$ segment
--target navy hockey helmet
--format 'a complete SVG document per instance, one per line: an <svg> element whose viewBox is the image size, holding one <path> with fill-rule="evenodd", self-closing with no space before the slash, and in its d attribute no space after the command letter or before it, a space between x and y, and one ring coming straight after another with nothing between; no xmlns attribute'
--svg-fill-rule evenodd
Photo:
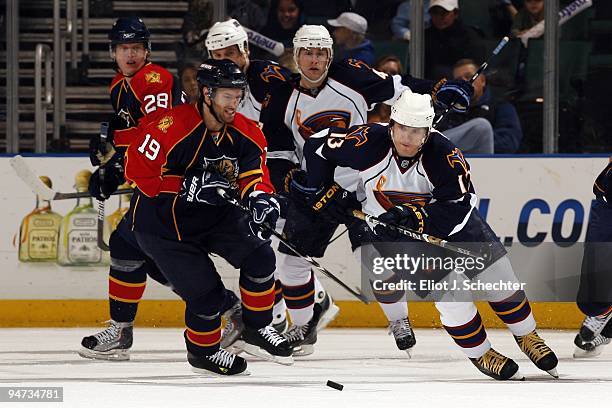
<svg viewBox="0 0 612 408"><path fill-rule="evenodd" d="M117 19L108 35L111 51L118 44L139 43L143 43L146 49L151 51L150 33L143 21L137 17L123 17L118 19Z"/></svg>
<svg viewBox="0 0 612 408"><path fill-rule="evenodd" d="M235 63L226 59L222 60L206 59L200 66L197 73L197 81L200 88L207 87L212 90L219 88L233 88L245 91L247 86L247 80L246 76Z"/></svg>

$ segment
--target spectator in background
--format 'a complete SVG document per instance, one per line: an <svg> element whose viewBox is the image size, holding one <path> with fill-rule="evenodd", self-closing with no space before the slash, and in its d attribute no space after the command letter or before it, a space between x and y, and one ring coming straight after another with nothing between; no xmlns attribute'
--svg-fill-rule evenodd
<svg viewBox="0 0 612 408"><path fill-rule="evenodd" d="M344 12L335 19L327 20L328 24L335 28L333 32L334 42L337 48L334 58L337 61L345 60L350 58L360 60L371 66L375 63L375 55L373 46L370 40L366 39L365 35L367 31L368 24L366 19L358 14L351 12Z"/></svg>
<svg viewBox="0 0 612 408"><path fill-rule="evenodd" d="M353 11L366 18L368 22L368 37L374 41L387 41L392 38L391 25L391 21L395 15L398 7L402 0L353 0L354 7Z"/></svg>
<svg viewBox="0 0 612 408"><path fill-rule="evenodd" d="M458 0L431 0L429 10L431 17L431 26L425 30L425 77L431 79L449 77L452 72L452 68L455 62L463 58L468 58L478 61L483 61L485 57L485 48L483 40L474 28L464 25L459 18L459 11Z"/></svg>
<svg viewBox="0 0 612 408"><path fill-rule="evenodd" d="M214 13L213 3L208 0L191 0L189 3L189 8L183 19L182 30L182 42L178 43L176 48L177 64L179 75L186 65L186 62L192 60L203 61L206 54L203 49L203 44L208 28L212 25Z"/></svg>
<svg viewBox="0 0 612 408"><path fill-rule="evenodd" d="M341 13L352 9L351 0L309 0L304 2L303 8L307 24L318 24L323 25L327 19L333 18Z"/></svg>
<svg viewBox="0 0 612 408"><path fill-rule="evenodd" d="M186 103L194 103L198 101L199 97L199 89L197 81L197 73L200 62L191 61L186 63L185 62L181 75L181 83L183 91L186 93L188 99Z"/></svg>
<svg viewBox="0 0 612 408"><path fill-rule="evenodd" d="M489 6L489 12L492 24L492 33L494 37L502 37L507 35L510 33L514 18L518 12L517 9L511 0L495 0L495 2Z"/></svg>
<svg viewBox="0 0 612 408"><path fill-rule="evenodd" d="M466 114L449 113L437 128L450 140L466 153L516 153L520 146L522 139L522 131L519 118L515 108L511 103L503 101L497 103L492 100L491 93L486 84L486 76L482 74L473 82L474 92L470 106ZM471 59L462 59L457 62L453 69L453 78L458 79L469 80L474 74L479 66Z"/></svg>
<svg viewBox="0 0 612 408"><path fill-rule="evenodd" d="M275 40L283 43L286 48L293 48L292 40L296 32L304 23L303 2L300 0L273 0L272 5L266 26L262 29L261 34Z"/></svg>
<svg viewBox="0 0 612 408"><path fill-rule="evenodd" d="M239 21L241 25L259 32L266 24L270 7L270 0L227 0L227 13L230 17Z"/></svg>
<svg viewBox="0 0 612 408"><path fill-rule="evenodd" d="M544 19L544 0L525 0L524 8L520 10L514 18L514 22L512 26L512 33L517 36L520 36Z"/></svg>
<svg viewBox="0 0 612 408"><path fill-rule="evenodd" d="M391 29L395 38L400 40L409 41L411 37L410 24L411 3L409 0L401 3L398 7L397 12L391 23ZM424 28L428 28L431 23L430 15L427 11L429 8L429 0L423 0L423 14Z"/></svg>
<svg viewBox="0 0 612 408"><path fill-rule="evenodd" d="M388 55L379 59L374 67L375 70L391 75L401 75L403 71L402 63L398 57L394 55ZM375 105L373 109L368 112L368 122L371 123L375 122L388 123L390 118L391 106L383 103L380 103Z"/></svg>

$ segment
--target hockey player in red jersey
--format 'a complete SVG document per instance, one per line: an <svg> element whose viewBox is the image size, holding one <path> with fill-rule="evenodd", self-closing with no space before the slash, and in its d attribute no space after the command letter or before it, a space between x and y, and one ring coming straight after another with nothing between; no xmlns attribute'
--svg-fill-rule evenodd
<svg viewBox="0 0 612 408"><path fill-rule="evenodd" d="M110 119L109 140L103 145L98 136L92 136L90 157L93 165L103 165L105 172L104 183L100 178L100 170L91 176L89 190L98 200L105 200L123 180L122 155L127 145L113 142L113 135L135 126L146 115L160 114L183 102L181 89L172 74L163 68L149 61L151 51L150 34L145 24L138 17L118 18L109 33L111 56L116 65L117 73L110 86L111 103L116 114ZM91 336L84 337L79 352L82 357L110 360L127 360L133 340L133 326L139 302L145 290L147 275L164 285L168 282L152 261L140 249L131 230L131 209L111 235L109 243L111 256L111 263L108 280L110 323L108 328ZM225 309L229 309L238 299L229 291ZM116 149L120 153L115 156L118 160L106 162Z"/></svg>
<svg viewBox="0 0 612 408"><path fill-rule="evenodd" d="M501 281L518 283L502 244L478 212L468 164L460 150L440 133L432 129L434 111L430 96L405 91L392 107L390 123L357 125L349 128L330 128L311 136L305 143L304 152L307 165L307 184L301 186L293 179L294 189L303 192L305 199L316 213L325 213L343 220L352 216L351 202L344 199L343 189L334 181L334 171L338 166L348 167L358 171L358 179L366 197L362 203L364 212L375 216L387 225L371 225L370 233L363 238L385 256L395 256L398 252L384 253L386 242L414 242L397 232L396 225L452 242L475 243L476 247L486 247L489 254L474 274L457 275L454 271L444 271L441 267L425 270L424 276L436 276L441 279L453 278L489 282ZM471 299L463 296L462 289L455 291L451 283L449 290L437 297L436 306L445 329L474 365L483 373L497 380L522 379L518 365L511 359L494 350L489 341L479 313ZM513 289L513 284L507 289L484 291L484 296L495 313L507 326L512 333L519 347L537 367L557 377L557 357L536 332L536 323L524 291ZM406 243L401 250L415 257L419 256L414 247Z"/></svg>
<svg viewBox="0 0 612 408"><path fill-rule="evenodd" d="M243 350L251 354L284 364L292 364L292 351L287 341L270 326L274 299L274 280L275 258L263 223L273 228L280 214L280 205L275 197L266 165L266 141L257 124L235 111L244 96L246 77L230 60L207 60L200 67L197 78L201 92L200 101L195 104L183 105L116 136L120 145L125 137L129 142L125 171L126 178L137 186L132 200L133 214L132 225L138 244L147 255L154 260L175 291L187 303L185 339L189 362L196 371L201 370L228 375L237 374L246 370L246 361L220 347L221 333L220 311L226 297L223 284L210 258L211 253L221 256L240 271L240 284L244 330L242 334ZM229 204L217 193L220 188L242 200L251 211L249 215Z"/></svg>

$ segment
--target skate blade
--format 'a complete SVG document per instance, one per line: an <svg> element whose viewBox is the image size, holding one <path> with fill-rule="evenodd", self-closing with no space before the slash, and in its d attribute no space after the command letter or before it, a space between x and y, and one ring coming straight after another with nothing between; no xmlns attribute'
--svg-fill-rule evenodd
<svg viewBox="0 0 612 408"><path fill-rule="evenodd" d="M192 366L191 371L204 377L211 378L223 378L241 376L250 376L251 374L248 370L248 369L240 373L235 374L231 375L224 375L212 372L208 370L197 368Z"/></svg>
<svg viewBox="0 0 612 408"><path fill-rule="evenodd" d="M408 359L411 359L412 357L412 348L410 348L402 351L405 351L408 356Z"/></svg>
<svg viewBox="0 0 612 408"><path fill-rule="evenodd" d="M547 370L548 375L549 374L556 379L560 378L558 372L556 368L554 368L550 370Z"/></svg>
<svg viewBox="0 0 612 408"><path fill-rule="evenodd" d="M89 359L108 361L126 361L130 360L129 350L113 350L106 352L94 351L83 347L76 352L82 357Z"/></svg>
<svg viewBox="0 0 612 408"><path fill-rule="evenodd" d="M327 311L321 315L319 321L317 325L316 330L318 332L326 328L335 318L339 312L339 307L332 303Z"/></svg>
<svg viewBox="0 0 612 408"><path fill-rule="evenodd" d="M295 347L293 352L293 356L296 357L302 357L310 355L314 353L314 345L300 345L302 346Z"/></svg>
<svg viewBox="0 0 612 408"><path fill-rule="evenodd" d="M259 347L245 342L242 350L248 354L262 359L284 365L293 365L294 361L292 356L276 356L272 355L265 350Z"/></svg>
<svg viewBox="0 0 612 408"><path fill-rule="evenodd" d="M598 356L602 353L603 349L603 347L599 346L591 350L584 350L576 346L573 354L573 358L578 359L584 359L593 358Z"/></svg>
<svg viewBox="0 0 612 408"><path fill-rule="evenodd" d="M525 379L524 375L519 371L521 370L517 370L517 372L511 377L507 380L505 381L524 381Z"/></svg>

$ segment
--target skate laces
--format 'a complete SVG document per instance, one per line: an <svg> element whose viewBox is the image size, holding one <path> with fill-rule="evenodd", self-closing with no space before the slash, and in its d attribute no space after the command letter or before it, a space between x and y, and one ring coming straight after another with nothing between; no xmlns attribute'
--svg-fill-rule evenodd
<svg viewBox="0 0 612 408"><path fill-rule="evenodd" d="M491 348L484 355L477 359L478 364L483 368L497 375L500 375L501 371L505 364L509 359Z"/></svg>
<svg viewBox="0 0 612 408"><path fill-rule="evenodd" d="M207 357L209 360L216 364L227 368L231 368L236 356L223 349L219 349L216 353L212 355Z"/></svg>
<svg viewBox="0 0 612 408"><path fill-rule="evenodd" d="M117 322L111 320L104 323L110 323L109 327L102 331L94 335L94 337L98 342L98 344L105 343L109 342L118 338L121 331L123 327Z"/></svg>
<svg viewBox="0 0 612 408"><path fill-rule="evenodd" d="M612 339L606 337L600 334L601 335L596 336L594 340L586 343L590 343L595 347L602 345L606 345L611 343Z"/></svg>
<svg viewBox="0 0 612 408"><path fill-rule="evenodd" d="M270 326L266 326L266 327L259 329L258 331L267 342L271 343L275 347L286 340L285 338L278 333L275 329Z"/></svg>
<svg viewBox="0 0 612 408"><path fill-rule="evenodd" d="M302 326L292 325L284 335L285 339L291 343L293 343L304 340L304 336L308 329L308 324Z"/></svg>
<svg viewBox="0 0 612 408"><path fill-rule="evenodd" d="M401 338L410 337L413 335L411 327L408 318L401 318L403 319L396 320L389 323L389 334L393 334L394 338Z"/></svg>
<svg viewBox="0 0 612 408"><path fill-rule="evenodd" d="M583 320L582 326L587 328L596 335L600 333L606 325L609 320L612 319L612 312L608 312L607 314L600 316L590 317L592 316L588 316Z"/></svg>
<svg viewBox="0 0 612 408"><path fill-rule="evenodd" d="M543 357L552 352L552 350L547 346L542 338L541 339L535 330L530 333L524 336L518 336L517 341L522 351L533 361L539 361Z"/></svg>

